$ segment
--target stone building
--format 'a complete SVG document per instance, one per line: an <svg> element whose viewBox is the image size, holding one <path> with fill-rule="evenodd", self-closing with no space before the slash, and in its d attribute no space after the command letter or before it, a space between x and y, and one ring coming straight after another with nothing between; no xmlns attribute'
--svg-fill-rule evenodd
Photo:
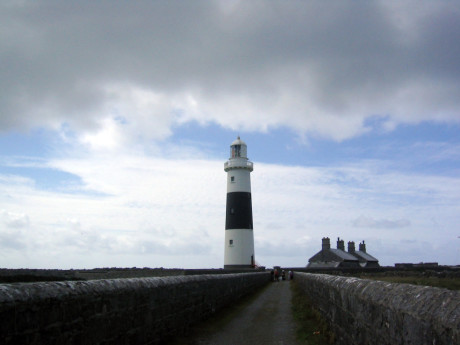
<svg viewBox="0 0 460 345"><path fill-rule="evenodd" d="M348 253L345 249L344 240L337 238L337 248L335 249L331 248L330 239L327 237L322 239L322 249L309 259L308 268L362 268L379 267L378 260L366 252L366 247L364 241L359 244L359 251L355 251L355 242L348 242Z"/></svg>
<svg viewBox="0 0 460 345"><path fill-rule="evenodd" d="M353 242L348 242L348 252L358 258L360 266L363 267L369 268L380 267L380 266L377 259L371 255L366 252L366 245L364 241L361 242L363 243L359 243L359 251L355 251L355 243Z"/></svg>

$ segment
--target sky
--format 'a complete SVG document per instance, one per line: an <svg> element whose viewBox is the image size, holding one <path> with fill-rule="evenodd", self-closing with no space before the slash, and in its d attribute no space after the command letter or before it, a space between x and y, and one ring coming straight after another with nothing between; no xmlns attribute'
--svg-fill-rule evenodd
<svg viewBox="0 0 460 345"><path fill-rule="evenodd" d="M229 145L239 135L247 144L254 170L251 174L256 262L260 265L302 267L321 249L321 238L330 237L334 249L336 240L366 242L368 252L386 266L401 262L437 262L448 266L460 263L460 1L173 1L49 1L5 0L0 3L0 268L75 268L116 267L223 268L226 189L225 161L229 158Z"/></svg>

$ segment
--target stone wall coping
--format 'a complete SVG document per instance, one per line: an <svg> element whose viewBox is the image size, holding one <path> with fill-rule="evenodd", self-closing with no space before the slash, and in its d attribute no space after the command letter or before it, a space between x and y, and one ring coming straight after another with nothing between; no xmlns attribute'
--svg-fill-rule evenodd
<svg viewBox="0 0 460 345"><path fill-rule="evenodd" d="M39 300L67 298L70 296L86 295L91 293L103 295L109 293L119 293L130 290L138 290L162 288L166 288L174 285L187 284L198 282L230 279L252 275L266 275L269 273L263 272L251 272L249 273L215 274L168 276L158 277L125 278L111 279L104 279L81 281L36 282L30 283L12 283L0 284L0 304L7 304L21 302L25 302L31 300Z"/></svg>

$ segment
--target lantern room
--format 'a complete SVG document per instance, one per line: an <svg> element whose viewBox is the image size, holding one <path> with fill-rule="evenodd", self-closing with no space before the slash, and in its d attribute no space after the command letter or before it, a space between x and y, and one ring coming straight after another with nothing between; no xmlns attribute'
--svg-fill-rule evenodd
<svg viewBox="0 0 460 345"><path fill-rule="evenodd" d="M241 140L239 136L238 137L231 145L230 148L230 159L237 158L243 158L247 159L247 146L245 142Z"/></svg>

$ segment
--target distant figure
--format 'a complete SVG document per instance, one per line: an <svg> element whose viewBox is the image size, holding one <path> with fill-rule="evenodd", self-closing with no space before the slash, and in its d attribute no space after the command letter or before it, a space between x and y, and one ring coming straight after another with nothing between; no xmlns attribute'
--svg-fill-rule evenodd
<svg viewBox="0 0 460 345"><path fill-rule="evenodd" d="M278 283L279 279L279 273L277 269L275 269L274 272L275 281L277 281Z"/></svg>
<svg viewBox="0 0 460 345"><path fill-rule="evenodd" d="M289 280L293 280L293 271L290 270L289 273Z"/></svg>
<svg viewBox="0 0 460 345"><path fill-rule="evenodd" d="M270 273L271 275L271 276L270 280L273 281L274 281L274 270L272 269Z"/></svg>
<svg viewBox="0 0 460 345"><path fill-rule="evenodd" d="M282 280L284 281L286 279L285 272L283 269L282 274Z"/></svg>

